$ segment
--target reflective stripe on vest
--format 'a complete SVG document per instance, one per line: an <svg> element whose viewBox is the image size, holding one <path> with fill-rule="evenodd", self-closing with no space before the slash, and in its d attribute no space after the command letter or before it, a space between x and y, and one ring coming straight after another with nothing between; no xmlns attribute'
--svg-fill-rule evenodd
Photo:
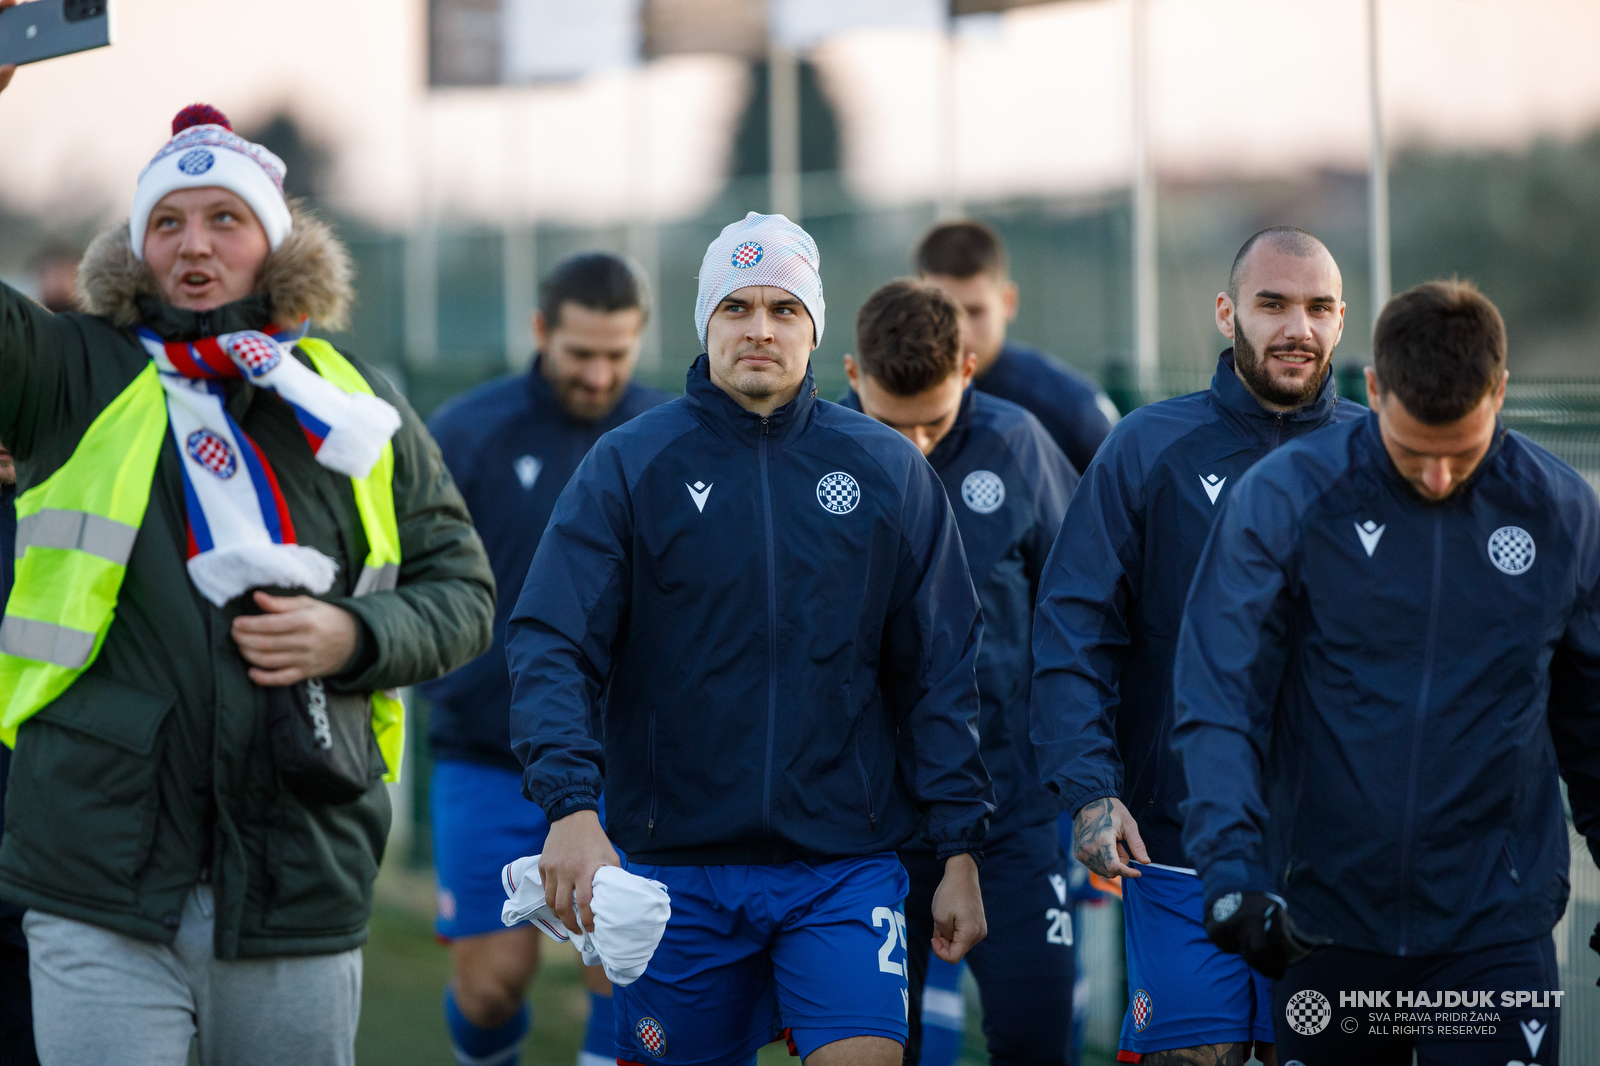
<svg viewBox="0 0 1600 1066"><path fill-rule="evenodd" d="M165 395L151 363L94 419L68 461L45 481L17 497L18 535L15 578L0 630L0 740L13 745L18 725L58 697L95 658L110 626L132 545L144 516L167 423Z"/></svg>
<svg viewBox="0 0 1600 1066"><path fill-rule="evenodd" d="M401 558L400 542L393 490L394 455L392 441L385 444L377 461L367 477L350 481L368 545L368 553L352 594L356 597L397 588ZM404 708L397 689L372 693L372 721L375 737L388 769L385 781L398 781L403 757L405 736ZM369 383L329 342L309 337L298 344L320 375L348 393L359 392L374 394Z"/></svg>
<svg viewBox="0 0 1600 1066"><path fill-rule="evenodd" d="M0 630L0 740L14 746L18 726L60 696L96 658L114 616L117 598L149 498L168 421L165 395L152 362L94 419L68 461L45 481L17 497L18 532L15 579ZM394 465L392 444L387 444L369 477L351 482L369 550L354 595L396 588L401 558L392 482ZM373 729L389 770L384 779L398 781L403 750L404 716L397 692L372 694ZM361 374L326 341L307 339L299 343L320 375L347 392L373 392Z"/></svg>

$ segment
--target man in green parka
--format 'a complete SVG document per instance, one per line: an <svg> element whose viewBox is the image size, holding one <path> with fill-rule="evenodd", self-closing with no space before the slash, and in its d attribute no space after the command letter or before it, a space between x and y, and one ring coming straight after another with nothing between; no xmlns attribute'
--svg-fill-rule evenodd
<svg viewBox="0 0 1600 1066"><path fill-rule="evenodd" d="M0 858L0 897L25 905L41 1062L182 1066L196 1037L201 1063L351 1063L372 887L391 821L385 780L398 775L403 722L394 689L443 675L489 647L494 601L492 573L462 500L421 421L381 374L304 333L310 322L338 329L350 298L348 255L324 225L284 198L278 157L234 134L222 113L196 104L174 120L174 136L141 175L130 220L94 241L77 277L84 313L54 314L0 284L0 437L16 456L19 532L16 580L0 630L0 737L15 745ZM298 729L302 750L356 760L354 798L336 803L284 770ZM328 723L354 706L358 743Z"/></svg>

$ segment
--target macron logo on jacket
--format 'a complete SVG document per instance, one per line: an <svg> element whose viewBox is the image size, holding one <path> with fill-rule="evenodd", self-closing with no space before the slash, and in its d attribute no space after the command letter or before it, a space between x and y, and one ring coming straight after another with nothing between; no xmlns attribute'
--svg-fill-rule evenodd
<svg viewBox="0 0 1600 1066"><path fill-rule="evenodd" d="M713 486L697 480L693 486L686 485L698 512L703 512L706 501Z"/></svg>
<svg viewBox="0 0 1600 1066"><path fill-rule="evenodd" d="M1370 519L1362 523L1356 523L1355 527L1361 543L1368 557L1372 557L1386 528L1386 524L1381 526Z"/></svg>

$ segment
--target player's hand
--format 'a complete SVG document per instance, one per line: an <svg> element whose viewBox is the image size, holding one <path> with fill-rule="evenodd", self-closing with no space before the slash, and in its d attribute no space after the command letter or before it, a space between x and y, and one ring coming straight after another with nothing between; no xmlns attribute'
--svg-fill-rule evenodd
<svg viewBox="0 0 1600 1066"><path fill-rule="evenodd" d="M232 624L232 635L244 659L251 665L249 676L256 685L271 687L290 685L307 678L322 677L337 673L355 652L359 633L357 621L348 611L309 596L276 597L259 591L252 593L256 604L264 613L237 617Z"/></svg>
<svg viewBox="0 0 1600 1066"><path fill-rule="evenodd" d="M1208 903L1205 912L1205 928L1211 941L1225 951L1241 955L1250 966L1274 980L1281 979L1287 967L1307 957L1330 942L1307 936L1295 928L1285 901L1275 894L1257 890L1247 890L1227 893Z"/></svg>
<svg viewBox="0 0 1600 1066"><path fill-rule="evenodd" d="M619 866L617 854L600 823L595 811L580 811L561 818L552 824L540 857L539 870L547 904L567 929L575 934L594 931L592 904L594 874L602 866Z"/></svg>
<svg viewBox="0 0 1600 1066"><path fill-rule="evenodd" d="M1146 864L1151 862L1134 819L1119 798L1109 797L1091 801L1083 806L1074 817L1073 843L1075 857L1091 871L1106 879L1124 876L1136 878L1142 875L1128 863L1129 859Z"/></svg>
<svg viewBox="0 0 1600 1066"><path fill-rule="evenodd" d="M960 854L947 859L944 875L934 895L932 907L934 922L933 951L938 957L951 964L959 962L969 950L987 935L987 926L979 883L977 863L970 854Z"/></svg>
<svg viewBox="0 0 1600 1066"><path fill-rule="evenodd" d="M3 92L10 82L17 69L15 65L2 65L0 69L0 92ZM18 0L0 0L0 10L14 6L18 3Z"/></svg>

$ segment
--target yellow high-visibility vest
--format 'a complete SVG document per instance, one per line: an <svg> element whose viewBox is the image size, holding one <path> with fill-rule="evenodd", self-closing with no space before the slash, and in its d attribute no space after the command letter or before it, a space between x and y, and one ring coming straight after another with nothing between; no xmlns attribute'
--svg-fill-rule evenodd
<svg viewBox="0 0 1600 1066"><path fill-rule="evenodd" d="M67 462L46 480L17 497L16 576L0 627L0 740L14 747L18 726L58 698L96 659L114 618L116 601L146 508L168 419L165 393L152 362L95 418ZM396 588L402 556L394 504L392 444L386 442L377 463L365 478L352 479L355 500L369 548L353 596ZM371 694L372 727L389 771L384 780L398 781L404 744L403 706L396 691ZM304 338L298 345L322 377L348 393L373 393L364 377L326 341Z"/></svg>

